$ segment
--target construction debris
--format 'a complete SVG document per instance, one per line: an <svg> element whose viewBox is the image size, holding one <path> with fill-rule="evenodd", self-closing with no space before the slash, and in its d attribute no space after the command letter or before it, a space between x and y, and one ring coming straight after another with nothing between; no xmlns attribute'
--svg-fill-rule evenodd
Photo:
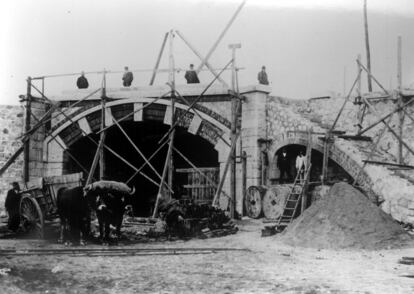
<svg viewBox="0 0 414 294"><path fill-rule="evenodd" d="M282 240L289 245L297 246L323 248L353 248L376 249L384 249L402 247L413 243L413 238L390 216L372 203L359 191L347 183L337 183L331 189L327 196L316 202L290 225L283 234Z"/></svg>
<svg viewBox="0 0 414 294"><path fill-rule="evenodd" d="M160 208L160 219L148 218L127 217L125 221L125 226L124 233L129 240L134 240L155 239L159 240L175 238L208 238L225 236L230 234L234 234L239 230L223 210L205 204L201 205L193 203L184 203L174 199L165 201L161 201Z"/></svg>

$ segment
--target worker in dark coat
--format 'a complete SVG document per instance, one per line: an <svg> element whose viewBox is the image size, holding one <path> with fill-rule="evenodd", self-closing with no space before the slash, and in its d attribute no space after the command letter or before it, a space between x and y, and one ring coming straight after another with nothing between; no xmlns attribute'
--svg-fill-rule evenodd
<svg viewBox="0 0 414 294"><path fill-rule="evenodd" d="M290 161L287 155L286 149L282 149L282 153L278 156L277 162L277 166L280 172L279 182L283 184L284 180L284 179L286 175L286 182L289 182L291 178L290 171Z"/></svg>
<svg viewBox="0 0 414 294"><path fill-rule="evenodd" d="M196 71L194 70L194 66L195 65L191 64L190 65L189 71L188 69L185 74L185 78L188 84L196 83L200 83L200 82L197 75Z"/></svg>
<svg viewBox="0 0 414 294"><path fill-rule="evenodd" d="M7 194L5 202L5 206L8 216L8 228L13 231L17 231L19 227L20 221L20 213L19 215L20 201L21 197L19 184L16 181L11 184L13 188L9 190Z"/></svg>
<svg viewBox="0 0 414 294"><path fill-rule="evenodd" d="M266 67L264 66L262 66L262 70L258 73L258 78L259 84L268 85L269 85L269 83L266 71Z"/></svg>
<svg viewBox="0 0 414 294"><path fill-rule="evenodd" d="M88 81L84 75L84 73L82 70L81 75L77 80L77 87L80 89L84 89L88 88L89 84L88 85Z"/></svg>
<svg viewBox="0 0 414 294"><path fill-rule="evenodd" d="M133 79L133 73L129 71L128 67L126 66L125 65L124 70L125 70L122 78L123 82L123 86L126 87L130 87L132 83Z"/></svg>

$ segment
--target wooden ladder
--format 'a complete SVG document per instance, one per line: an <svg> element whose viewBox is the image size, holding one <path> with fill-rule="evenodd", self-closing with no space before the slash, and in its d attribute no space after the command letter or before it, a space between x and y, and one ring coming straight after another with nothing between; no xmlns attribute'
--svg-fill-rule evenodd
<svg viewBox="0 0 414 294"><path fill-rule="evenodd" d="M279 218L275 226L276 232L280 232L284 230L292 221L298 208L301 199L303 199L303 195L306 191L305 187L307 185L311 168L311 164L309 164L306 169L302 165L302 169L305 169L304 174L304 178L302 181L300 178L300 172L298 172L293 185L289 194L285 201L283 212Z"/></svg>

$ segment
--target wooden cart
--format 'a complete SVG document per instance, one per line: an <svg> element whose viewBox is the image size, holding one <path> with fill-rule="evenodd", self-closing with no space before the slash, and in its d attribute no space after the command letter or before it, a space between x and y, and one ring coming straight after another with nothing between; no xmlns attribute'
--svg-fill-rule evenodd
<svg viewBox="0 0 414 294"><path fill-rule="evenodd" d="M82 173L76 173L59 176L54 176L50 177L38 178L24 184L24 188L21 193L20 210L20 227L24 232L32 234L37 237L42 238L44 237L44 227L45 221L49 221L55 219L57 216L57 210L56 199L58 190L63 187L72 187L81 186Z"/></svg>

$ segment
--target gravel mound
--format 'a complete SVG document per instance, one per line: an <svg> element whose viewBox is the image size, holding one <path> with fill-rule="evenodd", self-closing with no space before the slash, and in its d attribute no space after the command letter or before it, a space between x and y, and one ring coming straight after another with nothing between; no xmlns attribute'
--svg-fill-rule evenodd
<svg viewBox="0 0 414 294"><path fill-rule="evenodd" d="M383 249L403 247L413 243L413 239L394 219L372 203L359 191L347 183L337 183L331 189L327 197L317 201L313 204L285 230L282 236L282 240L289 245L307 247L331 249L346 248L377 249Z"/></svg>

